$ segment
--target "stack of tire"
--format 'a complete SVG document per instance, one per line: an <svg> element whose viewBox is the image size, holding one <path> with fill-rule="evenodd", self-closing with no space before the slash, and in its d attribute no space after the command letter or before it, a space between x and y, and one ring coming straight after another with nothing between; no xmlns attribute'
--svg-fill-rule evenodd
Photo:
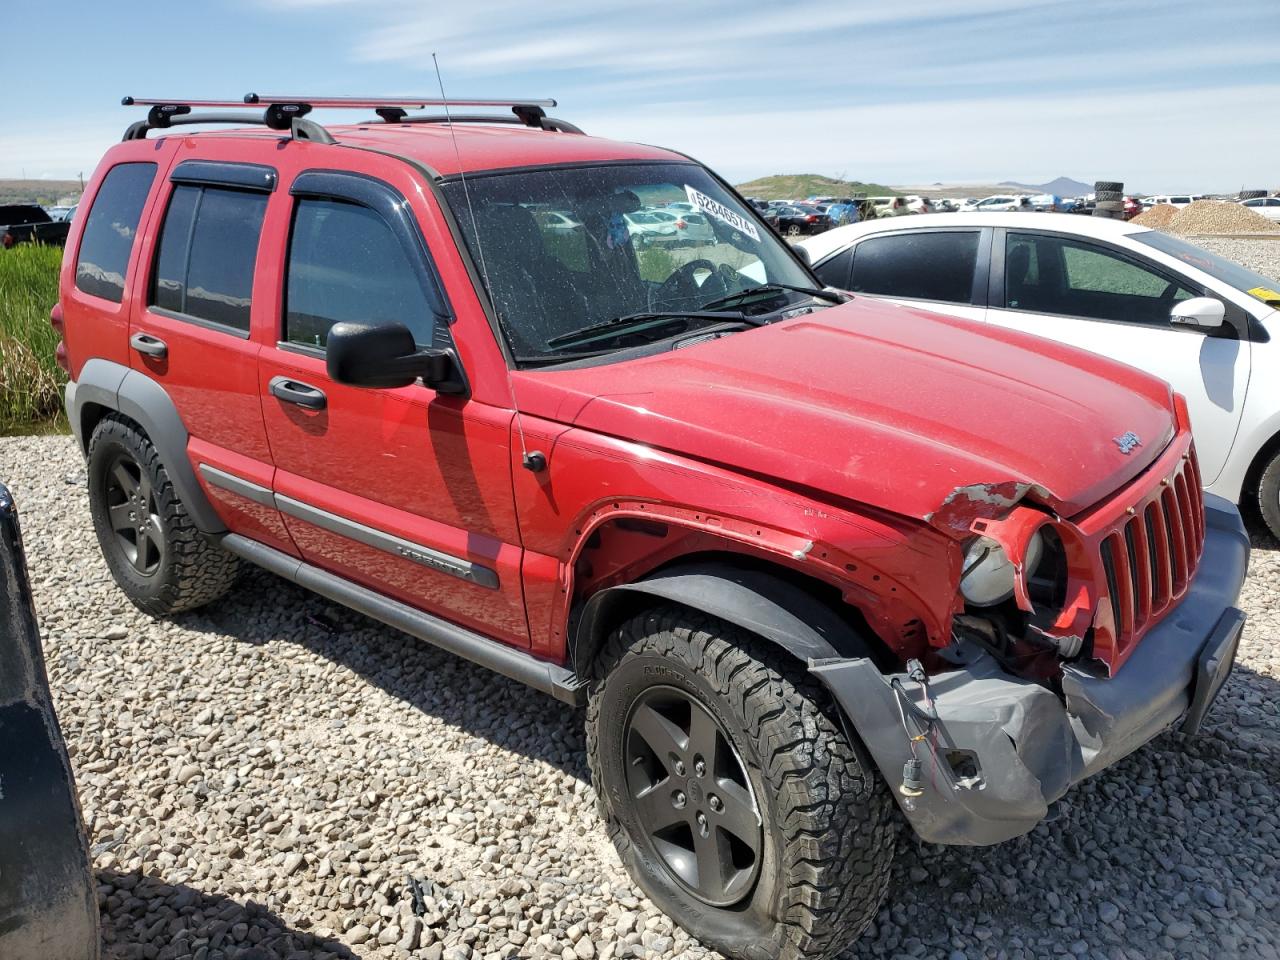
<svg viewBox="0 0 1280 960"><path fill-rule="evenodd" d="M1092 216L1124 220L1123 182L1097 181L1095 185L1095 205Z"/></svg>
<svg viewBox="0 0 1280 960"><path fill-rule="evenodd" d="M1264 189L1240 190L1238 200L1247 200L1268 197L1268 192Z"/></svg>

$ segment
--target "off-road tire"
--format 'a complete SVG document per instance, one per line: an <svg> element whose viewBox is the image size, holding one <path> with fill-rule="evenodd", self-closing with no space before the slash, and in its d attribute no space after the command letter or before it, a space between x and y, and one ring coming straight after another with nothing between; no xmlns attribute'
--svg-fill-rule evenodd
<svg viewBox="0 0 1280 960"><path fill-rule="evenodd" d="M895 831L890 794L861 747L848 739L838 711L824 688L784 652L721 620L677 606L660 606L634 616L609 635L595 661L587 715L588 753L600 811L624 865L651 900L700 942L738 960L812 960L833 956L854 941L872 920L886 891L894 851ZM758 873L739 901L727 907L710 906L681 883L658 854L635 809L625 767L634 761L623 744L635 705L656 686L676 690L707 711L738 754L754 792L763 829Z"/></svg>
<svg viewBox="0 0 1280 960"><path fill-rule="evenodd" d="M1095 201L1099 203L1110 202L1123 202L1123 193L1119 191L1097 191L1095 194Z"/></svg>
<svg viewBox="0 0 1280 960"><path fill-rule="evenodd" d="M1096 194L1107 193L1122 193L1124 188L1123 182L1100 181L1096 181L1094 185Z"/></svg>
<svg viewBox="0 0 1280 960"><path fill-rule="evenodd" d="M226 594L239 572L239 559L219 547L196 528L186 508L177 495L155 447L134 421L112 414L98 423L90 438L87 467L90 511L103 555L118 586L139 609L154 616L164 616L200 607ZM112 523L108 493L108 472L123 457L130 459L149 483L151 510L159 520L157 538L160 547L157 568L149 574L140 573L123 550Z"/></svg>
<svg viewBox="0 0 1280 960"><path fill-rule="evenodd" d="M1257 501L1260 515L1272 536L1280 540L1280 451L1276 451L1259 476L1257 491Z"/></svg>

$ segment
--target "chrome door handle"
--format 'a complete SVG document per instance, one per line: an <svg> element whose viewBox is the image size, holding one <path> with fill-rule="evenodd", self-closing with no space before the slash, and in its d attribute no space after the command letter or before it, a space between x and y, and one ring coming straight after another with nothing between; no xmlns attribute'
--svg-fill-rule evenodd
<svg viewBox="0 0 1280 960"><path fill-rule="evenodd" d="M277 376L270 381L269 388L272 395L283 401L314 410L324 410L327 404L326 395L319 389L299 381L283 376Z"/></svg>
<svg viewBox="0 0 1280 960"><path fill-rule="evenodd" d="M137 332L130 337L130 344L133 349L145 355L157 358L165 358L167 354L167 346L164 341L147 333Z"/></svg>

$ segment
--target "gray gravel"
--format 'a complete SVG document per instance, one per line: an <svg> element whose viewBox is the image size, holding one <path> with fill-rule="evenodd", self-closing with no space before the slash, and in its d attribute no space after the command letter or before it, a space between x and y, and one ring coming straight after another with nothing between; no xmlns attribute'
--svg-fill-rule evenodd
<svg viewBox="0 0 1280 960"><path fill-rule="evenodd" d="M107 958L425 957L434 960L498 960L519 955L608 960L614 957L713 957L662 916L630 883L598 823L583 756L582 716L544 696L370 622L261 571L247 571L233 595L203 611L160 622L138 613L115 589L91 533L81 460L69 437L0 438L0 472L19 502L54 696L76 772L96 870ZM904 833L888 902L852 957L1021 958L1280 957L1280 550L1259 539L1242 601L1250 617L1237 668L1198 739L1169 734L1069 794L1054 821L1011 843L984 849L923 847ZM1280 242L1218 240L1209 244L1272 276L1280 276Z"/></svg>
<svg viewBox="0 0 1280 960"><path fill-rule="evenodd" d="M1232 259L1265 276L1280 281L1280 239L1239 239L1190 236L1185 239L1222 256Z"/></svg>

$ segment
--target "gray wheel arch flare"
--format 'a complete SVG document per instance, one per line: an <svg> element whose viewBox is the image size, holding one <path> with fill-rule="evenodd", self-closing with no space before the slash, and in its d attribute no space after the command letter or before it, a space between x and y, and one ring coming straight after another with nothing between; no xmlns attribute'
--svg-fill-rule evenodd
<svg viewBox="0 0 1280 960"><path fill-rule="evenodd" d="M158 452L175 490L201 533L212 535L226 533L226 528L201 488L187 453L188 433L176 407L163 386L145 374L110 360L95 358L84 363L78 380L67 382L65 404L69 422L83 453L87 454L91 431L86 425L97 420L96 408L120 413L138 423L148 436Z"/></svg>

